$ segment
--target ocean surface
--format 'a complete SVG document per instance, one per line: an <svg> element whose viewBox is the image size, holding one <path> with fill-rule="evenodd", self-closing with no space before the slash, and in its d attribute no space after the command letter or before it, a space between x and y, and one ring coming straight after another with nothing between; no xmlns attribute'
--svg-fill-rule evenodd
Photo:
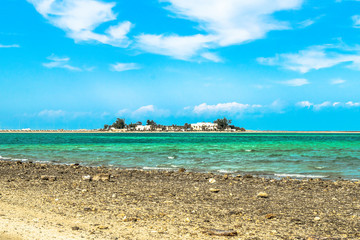
<svg viewBox="0 0 360 240"><path fill-rule="evenodd" d="M282 177L289 176L297 178L310 177L360 179L360 134L287 134L207 133L88 133L3 133L0 136L0 159L19 161L47 162L63 164L79 163L85 165L97 166L102 165L129 168L175 170L182 167L192 171L242 174L246 173L272 177Z"/></svg>

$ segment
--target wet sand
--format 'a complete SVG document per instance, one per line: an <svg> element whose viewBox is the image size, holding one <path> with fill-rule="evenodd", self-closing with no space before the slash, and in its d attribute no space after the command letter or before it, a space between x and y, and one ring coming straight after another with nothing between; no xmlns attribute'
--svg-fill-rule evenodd
<svg viewBox="0 0 360 240"><path fill-rule="evenodd" d="M246 175L241 176L216 175L209 173L195 173L180 171L175 172L116 169L101 167L88 167L77 165L72 166L19 162L0 161L0 239L24 240L49 239L234 239L360 239L360 183L343 180L334 181L317 179L300 180L285 178L280 180L259 178Z"/></svg>

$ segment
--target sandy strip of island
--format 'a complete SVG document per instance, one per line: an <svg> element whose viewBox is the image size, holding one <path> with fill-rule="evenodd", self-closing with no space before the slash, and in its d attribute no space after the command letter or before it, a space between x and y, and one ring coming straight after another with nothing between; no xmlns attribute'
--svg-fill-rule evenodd
<svg viewBox="0 0 360 240"><path fill-rule="evenodd" d="M210 173L198 173L183 171L147 171L98 167L89 167L77 165L57 165L23 162L0 161L0 239L20 240L55 239L240 239L360 239L360 182L337 180L306 179L300 180L286 178L279 180L248 176L215 175Z"/></svg>

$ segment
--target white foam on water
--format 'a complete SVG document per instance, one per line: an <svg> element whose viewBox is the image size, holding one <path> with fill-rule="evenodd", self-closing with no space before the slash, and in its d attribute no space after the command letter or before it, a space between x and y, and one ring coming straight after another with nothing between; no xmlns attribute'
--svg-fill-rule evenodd
<svg viewBox="0 0 360 240"><path fill-rule="evenodd" d="M146 170L161 170L170 171L175 169L172 168L158 167L144 167L141 169Z"/></svg>
<svg viewBox="0 0 360 240"><path fill-rule="evenodd" d="M246 149L245 152L250 152L254 150L251 149Z"/></svg>
<svg viewBox="0 0 360 240"><path fill-rule="evenodd" d="M217 171L220 173L235 173L235 171L227 170L223 170L221 169Z"/></svg>
<svg viewBox="0 0 360 240"><path fill-rule="evenodd" d="M322 166L320 167L315 167L315 169L318 169L321 170L326 168Z"/></svg>
<svg viewBox="0 0 360 240"><path fill-rule="evenodd" d="M274 174L275 176L280 177L288 177L303 178L325 178L329 176L316 175L314 175L308 174L310 175L302 174Z"/></svg>
<svg viewBox="0 0 360 240"><path fill-rule="evenodd" d="M27 161L29 160L27 159L20 159L16 158L11 160L16 161L24 161L22 162Z"/></svg>
<svg viewBox="0 0 360 240"><path fill-rule="evenodd" d="M170 156L168 156L168 159L174 159L176 157Z"/></svg>

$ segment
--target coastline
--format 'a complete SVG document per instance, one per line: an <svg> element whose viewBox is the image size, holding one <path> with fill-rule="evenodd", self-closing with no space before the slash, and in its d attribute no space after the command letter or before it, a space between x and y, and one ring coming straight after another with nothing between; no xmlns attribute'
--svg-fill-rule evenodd
<svg viewBox="0 0 360 240"><path fill-rule="evenodd" d="M121 169L102 167L89 167L78 165L57 165L38 163L5 161L0 160L0 237L5 235L9 239L192 239L225 239L220 234L237 234L237 239L360 239L360 182L341 180L334 181L318 179L307 179L299 180L288 178L278 179L267 179L248 175L236 176L180 171L152 171ZM262 196L257 195L262 192L267 194Z"/></svg>
<svg viewBox="0 0 360 240"><path fill-rule="evenodd" d="M0 133L107 133L111 134L116 133L222 133L245 134L249 133L258 134L270 134L274 133L297 134L311 133L318 134L360 134L360 131L352 130L354 131L293 131L271 130L257 130L235 131L120 131L122 130L114 131L110 131L90 130L0 130Z"/></svg>

